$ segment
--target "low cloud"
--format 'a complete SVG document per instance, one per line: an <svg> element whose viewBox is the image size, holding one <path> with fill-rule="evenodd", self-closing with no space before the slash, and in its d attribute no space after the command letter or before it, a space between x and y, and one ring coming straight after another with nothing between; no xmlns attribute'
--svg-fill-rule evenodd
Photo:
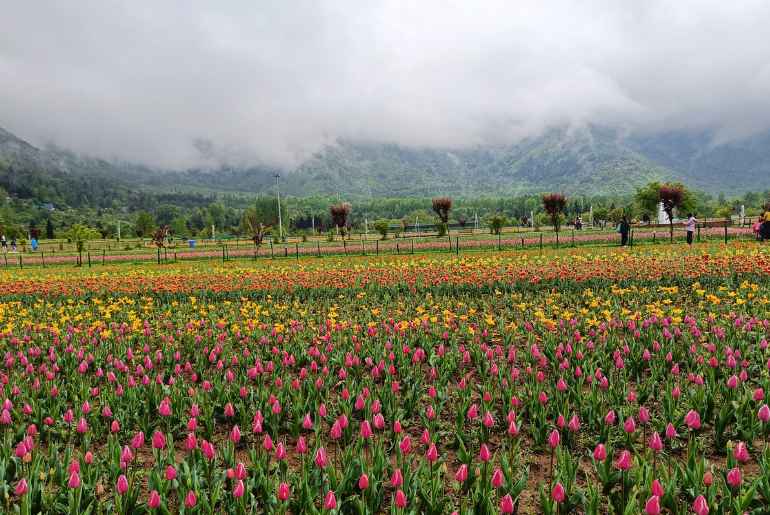
<svg viewBox="0 0 770 515"><path fill-rule="evenodd" d="M136 2L38 0L34 2L12 2L3 8L4 29L0 34L0 125L41 146L49 142L88 154L170 168L198 166L269 164L291 167L337 139L391 142L405 145L456 148L513 141L556 125L608 124L632 131L713 130L719 139L739 138L770 127L770 52L765 29L770 25L770 3L763 1L650 0L538 1L353 1L209 2L204 0Z"/></svg>

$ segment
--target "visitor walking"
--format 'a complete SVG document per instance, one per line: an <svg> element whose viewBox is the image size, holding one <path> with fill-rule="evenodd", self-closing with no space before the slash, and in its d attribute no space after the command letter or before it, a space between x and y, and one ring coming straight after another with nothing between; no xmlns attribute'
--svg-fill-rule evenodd
<svg viewBox="0 0 770 515"><path fill-rule="evenodd" d="M2 247L3 252L7 252L7 240L5 235L4 234L0 236L0 244Z"/></svg>
<svg viewBox="0 0 770 515"><path fill-rule="evenodd" d="M688 218L686 224L686 236L688 245L692 245L694 233L696 228L696 225L698 221L696 217L692 213L688 213Z"/></svg>
<svg viewBox="0 0 770 515"><path fill-rule="evenodd" d="M12 252L16 252L17 250L16 239L15 235L11 240L11 248Z"/></svg>
<svg viewBox="0 0 770 515"><path fill-rule="evenodd" d="M623 217L618 227L618 231L621 236L621 246L627 246L629 239L630 228L630 224L626 216Z"/></svg>

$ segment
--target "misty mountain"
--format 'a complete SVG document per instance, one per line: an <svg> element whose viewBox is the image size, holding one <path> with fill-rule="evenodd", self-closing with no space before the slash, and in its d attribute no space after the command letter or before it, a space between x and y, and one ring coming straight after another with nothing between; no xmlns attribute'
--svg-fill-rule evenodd
<svg viewBox="0 0 770 515"><path fill-rule="evenodd" d="M512 195L548 191L588 194L619 194L633 192L635 188L653 180L678 180L696 189L733 194L770 188L770 132L735 142L715 144L713 136L706 133L671 133L629 137L612 128L591 127L579 129L553 129L510 145L454 149L413 148L387 144L341 141L318 152L292 171L282 171L269 167L236 168L224 167L214 170L163 171L124 162L114 162L83 156L56 147L38 148L0 128L0 187L16 196L78 207L84 205L99 207L119 205L138 192L169 193L260 193L273 191L276 172L281 174L281 190L290 196L339 195L346 197L400 197L437 195L476 196Z"/></svg>

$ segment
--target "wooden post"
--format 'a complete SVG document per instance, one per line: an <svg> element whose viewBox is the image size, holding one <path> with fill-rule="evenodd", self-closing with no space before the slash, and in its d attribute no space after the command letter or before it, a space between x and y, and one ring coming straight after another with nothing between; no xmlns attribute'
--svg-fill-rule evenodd
<svg viewBox="0 0 770 515"><path fill-rule="evenodd" d="M272 239L270 243L271 255L271 259L274 259L274 249L273 242Z"/></svg>
<svg viewBox="0 0 770 515"><path fill-rule="evenodd" d="M317 241L317 254L320 259L321 256L320 247L320 243L321 242Z"/></svg>
<svg viewBox="0 0 770 515"><path fill-rule="evenodd" d="M728 231L727 222L725 222L724 229L724 241L726 245L728 242Z"/></svg>
<svg viewBox="0 0 770 515"><path fill-rule="evenodd" d="M104 267L106 258L105 251L106 250L102 249L102 264Z"/></svg>
<svg viewBox="0 0 770 515"><path fill-rule="evenodd" d="M299 261L299 257L298 242L295 242L295 246L296 260Z"/></svg>
<svg viewBox="0 0 770 515"><path fill-rule="evenodd" d="M575 247L575 239L574 228L571 233L572 247Z"/></svg>
<svg viewBox="0 0 770 515"><path fill-rule="evenodd" d="M87 253L88 265L90 269L91 266L91 255L89 250Z"/></svg>
<svg viewBox="0 0 770 515"><path fill-rule="evenodd" d="M397 254L401 255L400 254L400 252L399 243L397 242L396 244Z"/></svg>
<svg viewBox="0 0 770 515"><path fill-rule="evenodd" d="M521 239L521 244L523 250L525 246L525 242L523 236Z"/></svg>
<svg viewBox="0 0 770 515"><path fill-rule="evenodd" d="M414 254L414 238L412 238L411 243L411 254Z"/></svg>
<svg viewBox="0 0 770 515"><path fill-rule="evenodd" d="M22 256L23 255L19 254L18 259L19 263L19 267L22 269L23 269L23 265Z"/></svg>
<svg viewBox="0 0 770 515"><path fill-rule="evenodd" d="M41 259L43 268L45 268L46 267L44 257L44 251L41 250Z"/></svg>
<svg viewBox="0 0 770 515"><path fill-rule="evenodd" d="M460 240L458 235L455 239L456 255L459 255L460 245L459 247L459 242Z"/></svg>
<svg viewBox="0 0 770 515"><path fill-rule="evenodd" d="M498 232L497 237L498 235L498 241L497 250L500 251L501 249L501 232Z"/></svg>
<svg viewBox="0 0 770 515"><path fill-rule="evenodd" d="M539 248L541 253L542 253L543 247L543 237L542 232L539 237Z"/></svg>
<svg viewBox="0 0 770 515"><path fill-rule="evenodd" d="M343 235L343 246L345 255L347 255L347 252L346 243Z"/></svg>
<svg viewBox="0 0 770 515"><path fill-rule="evenodd" d="M225 248L223 244L222 251L222 262L224 263L226 259L225 252ZM160 259L160 257L157 258ZM159 254L158 255L159 257Z"/></svg>
<svg viewBox="0 0 770 515"><path fill-rule="evenodd" d="M159 266L161 262L160 253L160 247L158 247L157 250L157 263ZM223 249L223 263L224 261L224 247Z"/></svg>
<svg viewBox="0 0 770 515"><path fill-rule="evenodd" d="M361 235L361 239L362 255L366 256L366 250L365 246L364 239L363 235Z"/></svg>
<svg viewBox="0 0 770 515"><path fill-rule="evenodd" d="M376 255L379 256L379 240L376 240Z"/></svg>
<svg viewBox="0 0 770 515"><path fill-rule="evenodd" d="M699 224L697 227L697 241L700 242L701 240L701 228Z"/></svg>

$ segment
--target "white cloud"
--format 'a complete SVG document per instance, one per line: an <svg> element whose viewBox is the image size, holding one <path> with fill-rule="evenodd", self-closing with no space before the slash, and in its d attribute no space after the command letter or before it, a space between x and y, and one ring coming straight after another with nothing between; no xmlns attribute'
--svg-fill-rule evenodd
<svg viewBox="0 0 770 515"><path fill-rule="evenodd" d="M454 147L509 141L553 125L599 123L644 130L691 128L715 130L723 138L739 137L770 128L770 51L765 30L770 24L770 3L763 1L650 0L537 1L352 1L210 2L202 0L174 1L39 0L34 2L11 2L3 8L4 30L0 35L0 125L36 143L54 142L81 152L168 167L212 165L224 160L239 164L276 163L291 166L337 138L395 142L407 145Z"/></svg>

